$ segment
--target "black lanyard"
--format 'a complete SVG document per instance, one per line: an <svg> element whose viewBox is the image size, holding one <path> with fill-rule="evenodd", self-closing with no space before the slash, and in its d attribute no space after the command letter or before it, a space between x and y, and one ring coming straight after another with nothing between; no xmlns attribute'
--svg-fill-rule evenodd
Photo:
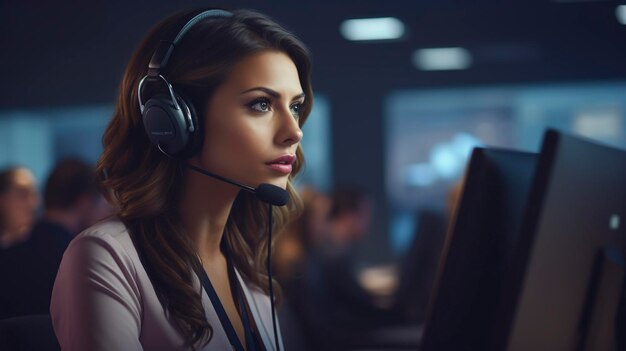
<svg viewBox="0 0 626 351"><path fill-rule="evenodd" d="M239 339L233 326L221 302L204 269L197 273L204 288L207 293L232 346L238 351L243 351L245 350ZM248 351L256 351L257 348L254 335L253 335L249 320L245 301L242 293L242 289L240 285L232 263L227 245L224 246L230 280L234 281L234 289L235 295L241 310L241 318L244 329L246 343L248 347Z"/></svg>

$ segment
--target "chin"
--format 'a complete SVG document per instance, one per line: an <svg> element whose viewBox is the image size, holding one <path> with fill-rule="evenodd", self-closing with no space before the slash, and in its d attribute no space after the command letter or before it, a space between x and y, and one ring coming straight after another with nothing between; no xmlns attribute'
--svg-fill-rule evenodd
<svg viewBox="0 0 626 351"><path fill-rule="evenodd" d="M283 177L285 178L280 178L276 179L276 178L266 181L265 183L271 184L279 187L286 190L287 186L287 181L288 183L287 177Z"/></svg>

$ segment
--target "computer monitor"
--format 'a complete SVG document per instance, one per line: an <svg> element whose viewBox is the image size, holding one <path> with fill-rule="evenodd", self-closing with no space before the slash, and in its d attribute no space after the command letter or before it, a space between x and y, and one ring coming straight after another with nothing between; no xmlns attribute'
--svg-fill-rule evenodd
<svg viewBox="0 0 626 351"><path fill-rule="evenodd" d="M506 275L506 268L510 263L519 239L518 234L536 166L537 154L505 150L475 148L466 171L460 202L444 244L439 271L424 327L421 349L426 351L457 350L486 350L490 342L491 332L495 327L497 307L496 302L501 294L502 285Z"/></svg>
<svg viewBox="0 0 626 351"><path fill-rule="evenodd" d="M618 317L623 322L623 317L616 312L624 310L624 252L626 245L626 151L604 146L583 138L566 135L550 129L545 134L538 165L521 229L519 242L498 308L498 323L495 331L492 350L542 350L560 351L571 350L617 350L618 339L626 330L615 330Z"/></svg>

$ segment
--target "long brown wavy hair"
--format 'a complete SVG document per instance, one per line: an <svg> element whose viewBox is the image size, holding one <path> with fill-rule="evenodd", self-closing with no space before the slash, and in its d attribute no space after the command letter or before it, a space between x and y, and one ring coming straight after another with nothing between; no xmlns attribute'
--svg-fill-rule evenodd
<svg viewBox="0 0 626 351"><path fill-rule="evenodd" d="M193 287L194 271L202 268L194 247L184 230L177 210L183 185L181 161L167 157L151 144L144 130L137 97L138 81L146 75L149 61L160 40L172 40L186 22L206 9L196 9L175 14L158 23L149 33L133 55L125 71L119 90L116 109L103 137L104 151L97 164L97 172L102 175L100 184L107 199L119 209L118 215L127 227L157 294L166 312L193 350L199 341L206 345L214 332L205 315L201 300L201 292ZM247 56L267 50L275 50L287 54L295 64L306 97L299 123L303 125L312 108L311 62L308 50L297 37L266 16L250 10L234 10L231 18L211 18L195 25L175 48L164 74L177 91L182 91L191 101L198 112L208 111L207 104L216 88L226 80L234 65ZM225 228L224 237L230 247L234 263L244 278L267 293L269 289L266 266L268 239L268 208L251 194L242 191L235 200ZM280 233L289 220L301 212L301 201L292 184L292 179L297 175L304 163L302 149L298 147L295 162L287 186L291 199L287 206L273 208L273 233ZM205 116L199 115L201 131ZM272 281L273 288L278 291L277 283Z"/></svg>

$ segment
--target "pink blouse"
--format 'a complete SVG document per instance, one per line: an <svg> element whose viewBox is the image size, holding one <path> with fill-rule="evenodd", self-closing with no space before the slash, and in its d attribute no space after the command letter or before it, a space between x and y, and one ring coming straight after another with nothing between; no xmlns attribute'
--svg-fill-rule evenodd
<svg viewBox="0 0 626 351"><path fill-rule="evenodd" d="M101 222L87 229L74 238L65 252L54 284L50 309L54 330L63 351L106 351L165 350L169 351L186 350L183 338L166 316L124 224L118 218ZM269 297L257 287L246 283L237 271L238 277L265 347L269 350L274 350L274 342L271 310ZM208 321L213 328L213 338L201 351L231 349L227 335L207 294L203 289L202 301ZM196 277L193 285L200 290L200 280ZM280 348L285 349L278 328Z"/></svg>

